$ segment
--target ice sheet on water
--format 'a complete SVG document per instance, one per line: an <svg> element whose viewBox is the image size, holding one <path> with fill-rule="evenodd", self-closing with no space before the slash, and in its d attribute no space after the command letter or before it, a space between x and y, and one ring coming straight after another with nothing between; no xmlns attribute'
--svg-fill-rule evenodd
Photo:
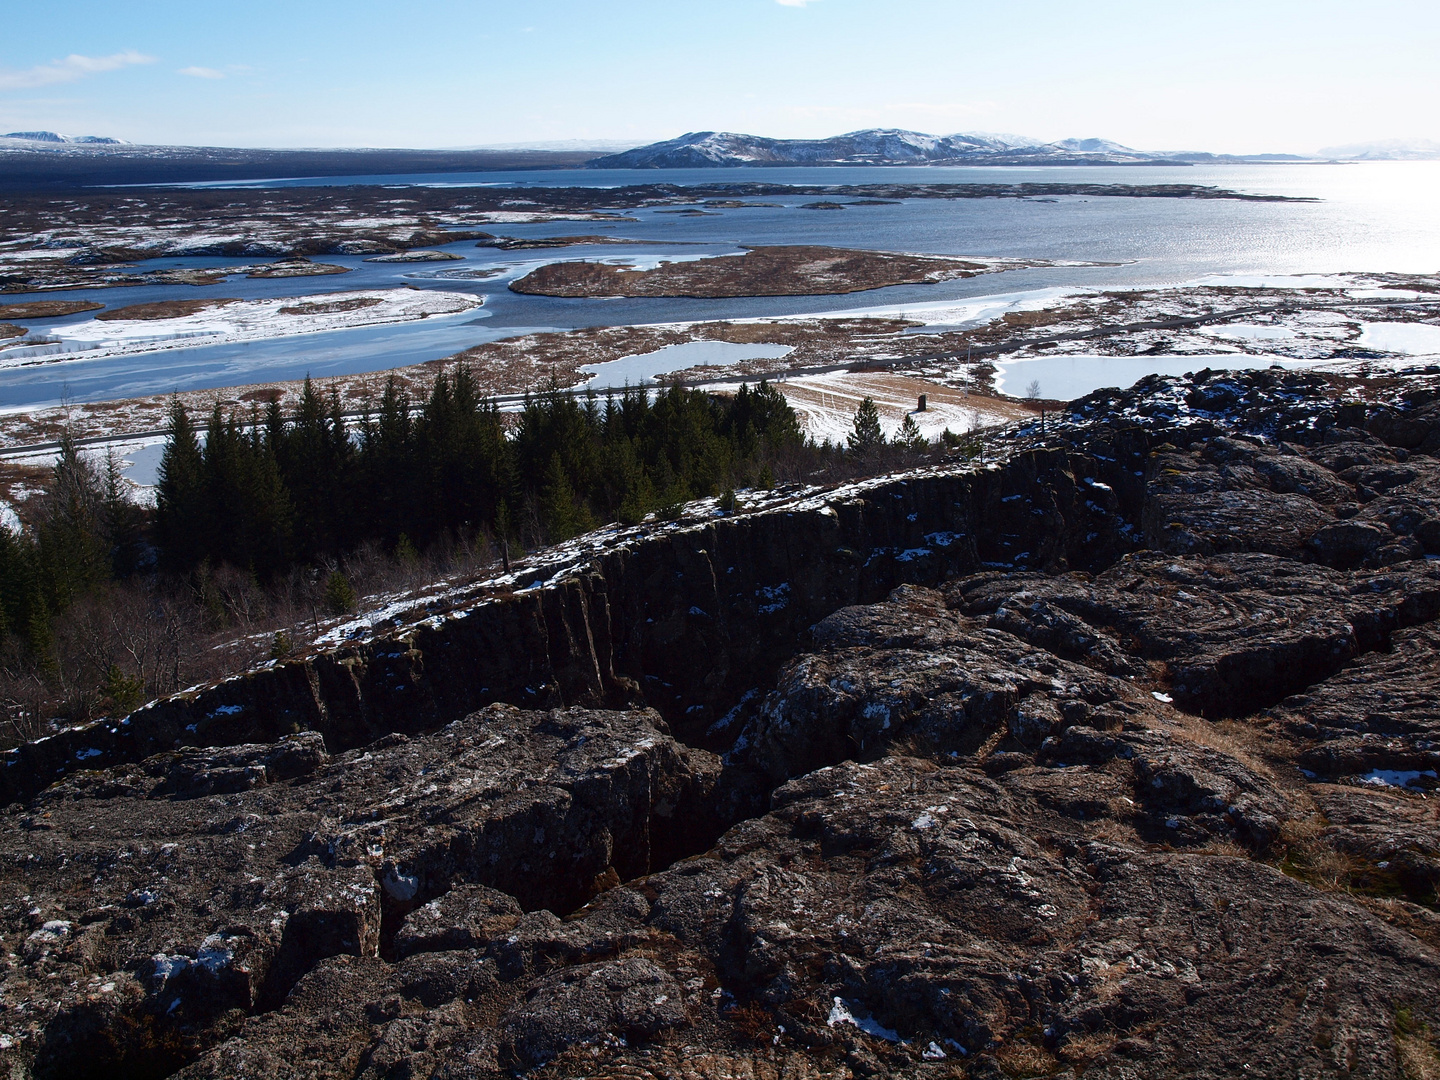
<svg viewBox="0 0 1440 1080"><path fill-rule="evenodd" d="M484 301L470 294L402 288L244 300L173 318L149 320L90 320L54 327L49 334L57 343L36 346L17 356L11 349L0 360L0 369L34 362L36 357L71 353L89 360L111 355L154 351L184 344L245 341L473 313Z"/></svg>
<svg viewBox="0 0 1440 1080"><path fill-rule="evenodd" d="M733 364L752 359L772 359L784 357L794 350L794 346L762 343L748 344L706 340L699 340L665 346L650 353L628 355L614 360L583 367L581 371L592 376L586 385L598 388L640 384L652 381L658 375L697 366L712 366Z"/></svg>

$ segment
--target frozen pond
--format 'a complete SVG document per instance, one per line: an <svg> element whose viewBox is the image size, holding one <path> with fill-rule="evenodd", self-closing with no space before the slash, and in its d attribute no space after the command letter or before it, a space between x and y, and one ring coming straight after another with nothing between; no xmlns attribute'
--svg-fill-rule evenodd
<svg viewBox="0 0 1440 1080"><path fill-rule="evenodd" d="M793 351L793 346L770 344L741 344L719 341L694 341L667 346L649 353L626 356L613 361L583 367L582 371L592 376L585 385L596 388L614 388L651 382L658 374L699 366L720 366L753 359L768 359L784 357Z"/></svg>
<svg viewBox="0 0 1440 1080"><path fill-rule="evenodd" d="M1360 344L1370 348L1413 355L1427 355L1440 354L1440 326L1418 323L1369 323L1364 326Z"/></svg>
<svg viewBox="0 0 1440 1080"><path fill-rule="evenodd" d="M1008 394L1022 396L1033 381L1039 384L1037 396L1048 399L1072 400L1104 387L1127 388L1146 375L1155 374L1179 376L1204 369L1261 369L1276 366L1294 369L1316 366L1316 361L1285 360L1234 353L1210 355L1118 357L1089 355L1069 355L996 362L995 388Z"/></svg>

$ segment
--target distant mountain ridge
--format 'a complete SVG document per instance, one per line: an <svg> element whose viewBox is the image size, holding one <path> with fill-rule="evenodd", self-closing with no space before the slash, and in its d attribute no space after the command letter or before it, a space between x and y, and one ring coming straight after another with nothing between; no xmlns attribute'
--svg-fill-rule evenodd
<svg viewBox="0 0 1440 1080"><path fill-rule="evenodd" d="M1319 151L1322 158L1367 161L1440 160L1440 143L1428 140L1410 140L1393 139L1381 141L1326 148Z"/></svg>
<svg viewBox="0 0 1440 1080"><path fill-rule="evenodd" d="M46 130L5 133L0 138L52 144L89 145L131 145L123 140L105 136L86 135L82 136L69 136Z"/></svg>
<svg viewBox="0 0 1440 1080"><path fill-rule="evenodd" d="M1020 137L967 133L939 136L898 129L868 129L820 140L787 140L727 132L700 131L590 161L588 168L687 168L870 165L1124 165L1264 162L1311 160L1305 157L1285 154L1226 155L1198 152L1143 152L1106 139L1094 138L1043 142Z"/></svg>

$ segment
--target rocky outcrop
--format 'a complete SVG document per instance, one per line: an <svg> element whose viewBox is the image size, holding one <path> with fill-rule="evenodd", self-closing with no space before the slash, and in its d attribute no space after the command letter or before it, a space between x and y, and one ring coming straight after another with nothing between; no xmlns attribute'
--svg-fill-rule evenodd
<svg viewBox="0 0 1440 1080"><path fill-rule="evenodd" d="M395 966L348 956L323 961L297 985L283 1009L253 1019L181 1074L186 1077L234 1076L262 1068L282 1076L496 1076L548 1065L547 1075L730 1075L738 1061L764 1075L908 1076L943 1067L968 1075L1048 1075L1069 1068L1092 1075L1288 1076L1307 1071L1393 1076L1397 1054L1413 1049L1396 1036L1397 1010L1415 1024L1431 1023L1440 962L1434 949L1343 895L1321 892L1261 863L1218 852L1170 851L1118 841L1107 818L1089 820L1043 801L1023 784L921 759L890 757L819 770L776 791L772 813L734 828L711 852L608 895L568 920L513 925L463 949L414 955Z"/></svg>
<svg viewBox="0 0 1440 1080"><path fill-rule="evenodd" d="M1424 1075L1440 1063L1440 819L1435 815L1439 573L1428 558L1435 427L1423 386L1376 409L1336 402L1316 377L1263 372L1150 382L1081 400L1045 433L1020 433L1002 459L857 484L758 513L593 540L501 594L386 636L250 674L12 754L11 805L0 821L0 1063L17 1076L501 1077L543 1068L546 1075L855 1076Z"/></svg>
<svg viewBox="0 0 1440 1080"><path fill-rule="evenodd" d="M1138 524L1142 485L1119 475L1121 467L1054 448L1017 451L1004 469L963 466L862 483L758 513L713 519L700 525L643 527L613 547L579 548L571 565L547 569L494 597L386 635L355 640L324 654L275 665L150 705L122 720L101 722L22 746L2 758L0 784L6 801L24 797L76 769L105 767L184 747L270 741L296 731L318 731L332 752L360 746L391 732L427 731L498 700L525 707L622 705L642 701L659 710L683 737L696 738L744 692L773 676L810 624L847 604L878 600L903 581L933 583L983 564L1101 566L1141 540ZM1143 463L1143 441L1135 440L1124 462Z"/></svg>
<svg viewBox="0 0 1440 1080"><path fill-rule="evenodd" d="M363 749L327 758L316 736L299 735L278 743L160 755L133 766L80 774L50 788L23 811L0 819L0 855L11 887L0 928L14 949L0 982L0 1001L28 1003L6 1018L9 1047L0 1051L39 1076L76 1076L92 1058L128 1068L160 1046L192 1051L223 1036L244 1016L285 1001L294 983L328 956L380 957L466 944L464 933L497 934L525 908L568 912L601 890L704 848L722 829L714 798L721 769L714 756L676 744L654 712L522 711L496 705L425 737L391 735Z"/></svg>

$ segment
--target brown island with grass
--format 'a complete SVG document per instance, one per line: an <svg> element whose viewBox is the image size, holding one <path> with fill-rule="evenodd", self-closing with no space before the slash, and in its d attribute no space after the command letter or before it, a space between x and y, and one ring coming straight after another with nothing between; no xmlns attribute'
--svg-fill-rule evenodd
<svg viewBox="0 0 1440 1080"><path fill-rule="evenodd" d="M57 318L88 311L101 309L104 305L96 302L51 300L17 303L0 305L0 319L35 320Z"/></svg>
<svg viewBox="0 0 1440 1080"><path fill-rule="evenodd" d="M750 248L744 255L715 257L686 262L664 262L652 269L583 261L555 263L540 267L509 285L512 291L524 294L564 297L672 297L705 298L839 294L907 284L930 284L1039 263L1010 260L983 260L814 246L771 246Z"/></svg>
<svg viewBox="0 0 1440 1080"><path fill-rule="evenodd" d="M240 302L239 298L204 298L206 299L158 301L105 310L94 317L101 321L154 321L186 317L212 309Z"/></svg>

